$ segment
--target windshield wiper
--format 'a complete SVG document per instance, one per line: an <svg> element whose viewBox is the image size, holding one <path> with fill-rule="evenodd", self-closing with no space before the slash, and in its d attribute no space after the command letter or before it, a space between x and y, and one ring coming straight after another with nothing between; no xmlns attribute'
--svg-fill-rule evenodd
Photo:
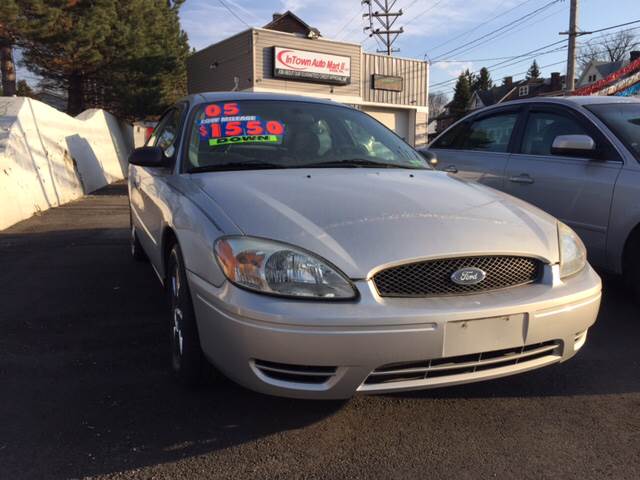
<svg viewBox="0 0 640 480"><path fill-rule="evenodd" d="M258 161L244 161L240 162L232 162L214 165L209 165L190 168L188 173L213 172L218 171L248 170L271 169L280 169L287 168L285 166L273 163Z"/></svg>
<svg viewBox="0 0 640 480"><path fill-rule="evenodd" d="M398 164L392 163L380 162L358 158L353 158L351 159L335 160L323 162L317 162L298 165L297 168L330 168L334 167L353 168L392 168L415 169L423 169L422 167L416 166Z"/></svg>

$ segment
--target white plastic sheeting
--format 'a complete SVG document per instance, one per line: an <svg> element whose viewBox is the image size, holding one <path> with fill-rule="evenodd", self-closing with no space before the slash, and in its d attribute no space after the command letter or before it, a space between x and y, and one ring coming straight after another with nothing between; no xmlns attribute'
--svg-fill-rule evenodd
<svg viewBox="0 0 640 480"><path fill-rule="evenodd" d="M74 118L33 99L17 97L0 98L0 230L37 213L73 200L126 176L128 155L133 145L132 128L105 111L95 109L86 111Z"/></svg>

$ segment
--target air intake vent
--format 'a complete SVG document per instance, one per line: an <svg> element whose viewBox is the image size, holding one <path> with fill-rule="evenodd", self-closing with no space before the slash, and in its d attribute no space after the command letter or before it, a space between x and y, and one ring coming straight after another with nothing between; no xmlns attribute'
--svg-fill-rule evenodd
<svg viewBox="0 0 640 480"><path fill-rule="evenodd" d="M333 366L310 366L285 364L255 359L254 362L255 367L265 376L278 381L308 384L321 384L326 382L336 373L337 367Z"/></svg>
<svg viewBox="0 0 640 480"><path fill-rule="evenodd" d="M526 346L454 357L443 358L407 363L385 365L373 371L365 381L364 385L376 385L397 382L424 380L427 385L429 380L441 377L450 377L453 382L457 375L474 374L507 366L513 366L548 357L556 357L560 354L561 344L560 340L556 340Z"/></svg>
<svg viewBox="0 0 640 480"><path fill-rule="evenodd" d="M514 256L481 256L477 257L454 258L434 260L405 264L389 268L376 273L372 279L380 296L385 297L422 297L469 294L502 289L535 282L540 279L542 271L542 262L531 258ZM465 268L473 268L482 270L485 275L484 279L475 284L459 285L451 279L453 273Z"/></svg>

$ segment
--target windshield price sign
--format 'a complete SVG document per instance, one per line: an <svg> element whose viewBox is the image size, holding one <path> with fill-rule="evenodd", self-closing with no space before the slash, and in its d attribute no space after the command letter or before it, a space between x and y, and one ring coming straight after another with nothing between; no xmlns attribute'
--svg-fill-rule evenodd
<svg viewBox="0 0 640 480"><path fill-rule="evenodd" d="M350 57L278 47L274 47L274 77L281 78L316 82L342 85L346 85L350 83L350 68L351 66Z"/></svg>
<svg viewBox="0 0 640 480"><path fill-rule="evenodd" d="M236 102L221 104L210 104L205 107L204 118L198 121L200 137L208 142L210 146L238 143L281 143L285 130L284 124L276 120L264 120L254 115L243 115Z"/></svg>

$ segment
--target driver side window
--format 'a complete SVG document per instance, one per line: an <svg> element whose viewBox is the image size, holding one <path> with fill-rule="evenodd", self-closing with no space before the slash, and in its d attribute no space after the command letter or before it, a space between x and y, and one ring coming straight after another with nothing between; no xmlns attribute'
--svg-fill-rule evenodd
<svg viewBox="0 0 640 480"><path fill-rule="evenodd" d="M175 144L177 139L180 126L180 119L181 115L179 109L173 108L163 116L158 125L148 140L147 145L160 147L163 151L166 157L171 157L174 155L176 146Z"/></svg>

